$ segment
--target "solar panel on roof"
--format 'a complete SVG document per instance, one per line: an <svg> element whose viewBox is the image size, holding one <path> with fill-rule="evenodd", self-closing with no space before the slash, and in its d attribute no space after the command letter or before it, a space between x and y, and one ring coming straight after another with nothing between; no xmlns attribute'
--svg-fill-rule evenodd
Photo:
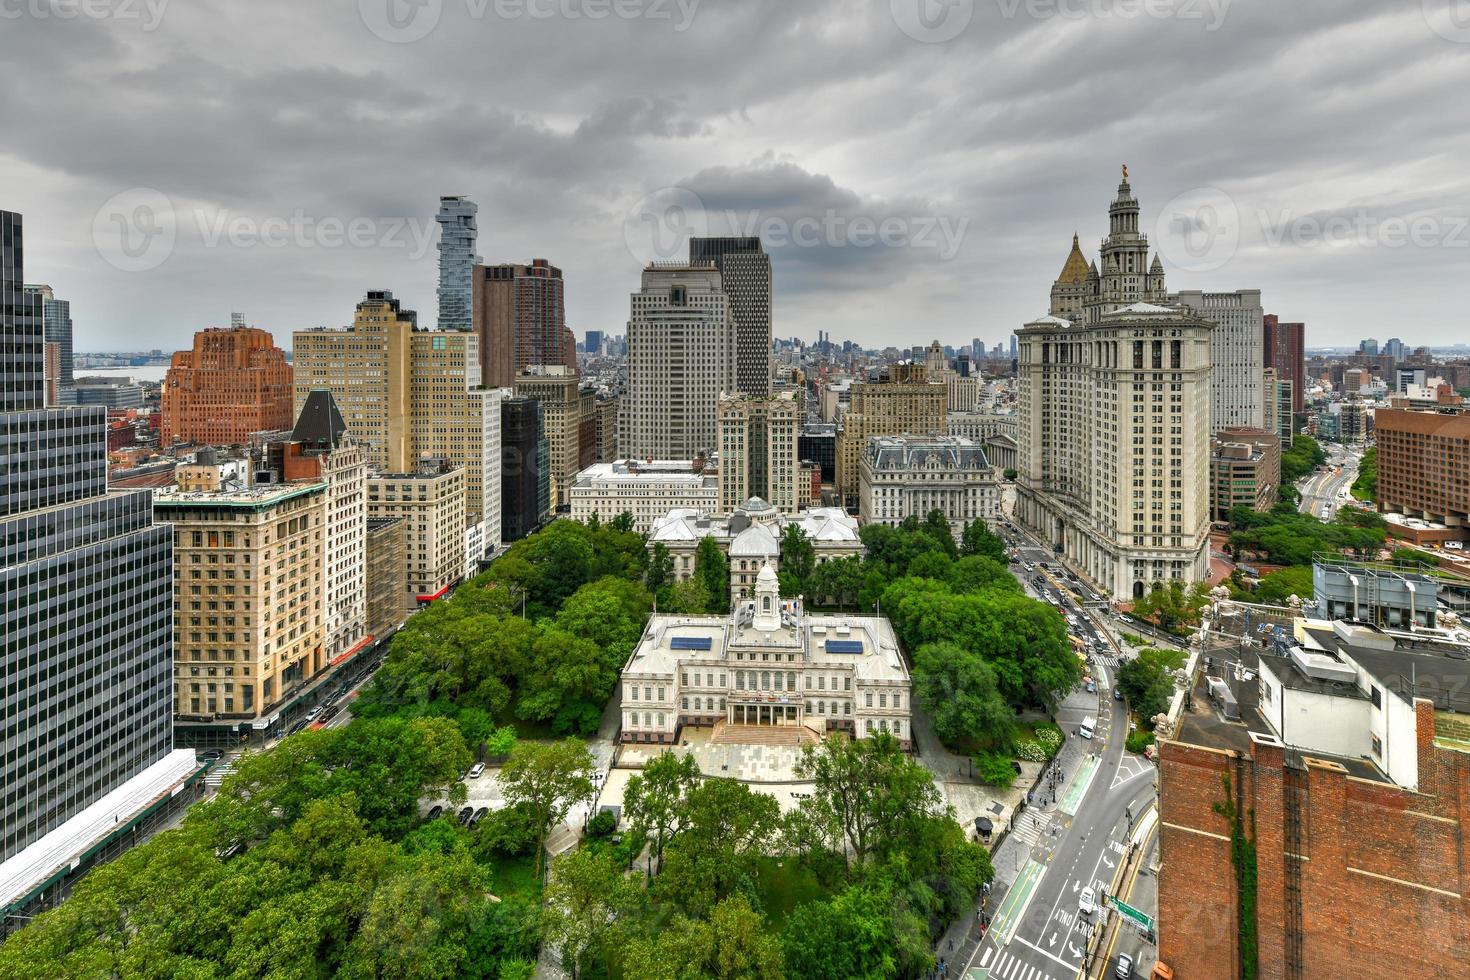
<svg viewBox="0 0 1470 980"><path fill-rule="evenodd" d="M863 654L865 645L859 640L834 640L830 639L825 642L825 651L834 654Z"/></svg>
<svg viewBox="0 0 1470 980"><path fill-rule="evenodd" d="M712 640L707 637L672 637L670 645L671 650L708 651L712 649Z"/></svg>

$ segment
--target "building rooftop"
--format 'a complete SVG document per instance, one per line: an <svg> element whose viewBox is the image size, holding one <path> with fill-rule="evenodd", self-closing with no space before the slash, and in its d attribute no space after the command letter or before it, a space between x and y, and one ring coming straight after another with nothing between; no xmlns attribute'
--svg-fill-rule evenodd
<svg viewBox="0 0 1470 980"><path fill-rule="evenodd" d="M718 487L718 478L711 474L694 472L690 461L620 461L595 464L582 470L577 474L574 487L583 487L598 483L621 483L632 482L663 483L676 482L713 487Z"/></svg>
<svg viewBox="0 0 1470 980"><path fill-rule="evenodd" d="M248 488L216 491L170 492L165 488L154 492L154 503L156 507L178 508L182 507L264 509L293 498L324 492L328 488L326 483L293 483L289 484L271 484Z"/></svg>

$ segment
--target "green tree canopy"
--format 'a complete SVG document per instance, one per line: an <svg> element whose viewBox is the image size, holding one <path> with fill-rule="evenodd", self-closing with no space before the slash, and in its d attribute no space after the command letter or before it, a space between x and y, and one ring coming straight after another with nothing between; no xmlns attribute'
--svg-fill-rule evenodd
<svg viewBox="0 0 1470 980"><path fill-rule="evenodd" d="M922 645L914 653L914 692L920 704L929 714L936 733L945 744L954 747L971 744L994 751L1010 751L1014 739L1015 713L1000 692L997 674L980 656L952 643L940 642Z"/></svg>

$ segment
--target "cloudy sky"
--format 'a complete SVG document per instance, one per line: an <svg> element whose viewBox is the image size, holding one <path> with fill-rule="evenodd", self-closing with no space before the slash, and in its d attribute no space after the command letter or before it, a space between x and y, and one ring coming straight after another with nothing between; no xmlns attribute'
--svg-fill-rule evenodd
<svg viewBox="0 0 1470 980"><path fill-rule="evenodd" d="M292 329L346 323L364 289L389 288L433 323L438 195L467 194L479 203L480 253L492 263L546 257L565 269L570 326L622 333L643 261L678 252L689 231L761 233L775 257L777 336L853 338L868 344L997 341L1044 309L1075 230L1094 255L1124 163L1174 288L1263 289L1267 310L1306 322L1311 346L1396 335L1415 343L1470 342L1461 288L1470 264L1470 12L1455 0L186 0L0 0L0 206L27 215L27 275L72 300L79 349L175 348L237 310L288 345Z"/></svg>

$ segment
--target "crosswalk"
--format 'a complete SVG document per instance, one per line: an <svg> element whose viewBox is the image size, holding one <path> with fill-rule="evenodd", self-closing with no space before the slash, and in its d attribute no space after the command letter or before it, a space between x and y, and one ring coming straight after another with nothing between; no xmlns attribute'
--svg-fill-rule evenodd
<svg viewBox="0 0 1470 980"><path fill-rule="evenodd" d="M1121 666L1121 661L1119 657L1106 655L1093 655L1093 661L1107 667L1115 669Z"/></svg>
<svg viewBox="0 0 1470 980"><path fill-rule="evenodd" d="M1012 833L1013 837L1029 846L1037 844L1050 826L1050 818L1041 818L1040 814L1034 813L1022 814L1013 826Z"/></svg>
<svg viewBox="0 0 1470 980"><path fill-rule="evenodd" d="M218 790L225 778L236 770L235 759L231 758L223 761L214 767L205 775L205 785L214 790Z"/></svg>
<svg viewBox="0 0 1470 980"><path fill-rule="evenodd" d="M998 952L988 948L970 972L972 980L1058 980L1055 974L1034 966L1003 950Z"/></svg>

